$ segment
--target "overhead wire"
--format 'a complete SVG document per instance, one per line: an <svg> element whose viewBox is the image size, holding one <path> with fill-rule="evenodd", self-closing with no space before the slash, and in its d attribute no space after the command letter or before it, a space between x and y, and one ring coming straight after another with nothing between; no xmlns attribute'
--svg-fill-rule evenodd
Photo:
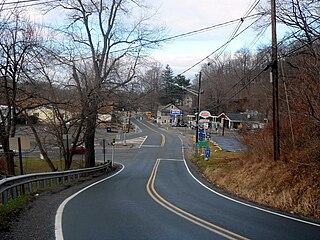
<svg viewBox="0 0 320 240"><path fill-rule="evenodd" d="M250 73L259 65L261 65L261 61L267 56L265 55L260 58L260 59L248 72L245 76L244 76L237 82L226 92L223 94L222 98L231 92L238 84L242 83L244 79L248 77L248 74L252 74ZM250 85L253 80L254 80L270 67L270 61L265 68L261 71L260 71L258 75L256 76L251 80L248 83L229 98L226 100L228 101L234 97L242 91L249 85ZM252 40L251 46L255 44L258 40L264 33L266 31L270 24L269 24L263 28L258 34L254 40L253 42ZM280 59L286 56L290 55L306 46L307 44L311 44L309 43L304 44L306 45L301 46L298 48L293 50L286 54L282 56L279 56L278 59ZM291 34L282 40L281 42L277 43L278 46L282 44L287 40L290 39L296 34L301 31L299 30ZM257 5L259 1L256 1L253 8ZM310 42L312 42L315 41L320 38L320 37L319 37Z"/></svg>
<svg viewBox="0 0 320 240"><path fill-rule="evenodd" d="M254 77L248 81L245 85L232 95L224 101L227 102L232 99L246 88L258 77L270 67L270 63L267 67L259 71L259 73ZM283 55L278 57L278 60L280 60L293 54L297 52L305 47L311 43L312 43L320 39L320 36L292 50L286 54ZM231 91L229 91L223 95L222 98L223 98ZM218 107L222 105L222 103L219 104L215 106ZM243 77L236 85L244 79Z"/></svg>
<svg viewBox="0 0 320 240"><path fill-rule="evenodd" d="M191 31L186 33L178 34L173 36L167 37L157 40L150 41L139 45L121 49L112 51L112 53L130 50L135 49L140 47L145 46L156 44L173 40L185 37L188 37L197 34L212 30L217 28L224 27L226 26L234 23L237 22L242 19L248 19L253 18L257 16L261 16L261 14L254 14L250 15L245 18L239 18L221 23L217 24L207 27L196 30Z"/></svg>
<svg viewBox="0 0 320 240"><path fill-rule="evenodd" d="M43 1L45 0L22 0L20 1L8 2L4 2L0 4L3 5L16 5L24 3L36 2Z"/></svg>
<svg viewBox="0 0 320 240"><path fill-rule="evenodd" d="M259 21L262 16L259 16L261 17L257 19L245 28L240 32L236 34L233 38L228 41L212 52L194 64L179 74L177 75L182 75L190 70L204 61L217 52L226 45L228 44L243 33L256 23L258 21Z"/></svg>
<svg viewBox="0 0 320 240"><path fill-rule="evenodd" d="M245 76L244 76L237 82L226 92L223 94L225 95L229 94L232 90L246 78L249 73L250 75L252 71L259 65L263 64L267 64L267 66L263 69L265 70L269 67L270 63L270 61L269 61L266 63L261 63L261 62L266 56L266 54L262 56L257 62L248 72ZM286 40L290 39L296 34L301 31L299 30L298 30L286 37L284 39L277 43L278 47L283 44ZM278 60L289 55L290 51L288 54L284 55L278 57ZM302 48L306 45L303 45L302 47L298 49L298 50ZM297 50L296 48L295 50L292 51L296 52Z"/></svg>
<svg viewBox="0 0 320 240"><path fill-rule="evenodd" d="M30 7L37 6L45 4L52 3L59 1L61 0L41 1L43 0L27 0L22 2L25 2L23 3L33 2L37 2L39 3L34 3L22 5L18 5L18 3L16 3L16 6L4 8L1 9L1 11L15 10L16 9Z"/></svg>
<svg viewBox="0 0 320 240"><path fill-rule="evenodd" d="M231 41L230 40L234 38L234 37L237 33L241 27L242 23L243 25L244 20L255 8L260 1L261 0L255 0L255 2L249 6L248 10L247 10L243 16L244 17L241 17L239 22L238 23L236 27L229 38L227 42L229 43L227 44L221 49L220 50L216 57L217 58L219 58L227 48L229 45Z"/></svg>
<svg viewBox="0 0 320 240"><path fill-rule="evenodd" d="M180 73L180 75L184 74L208 58L212 55L216 53L218 53L217 57L221 56L222 54L230 43L231 42L242 33L254 24L250 24L248 28L247 26L240 34L237 34L241 26L245 19L253 15L248 15L253 11L260 1L261 0L255 0L249 7L247 11L245 13L243 17L239 18L238 19L238 23L228 40L227 39L226 43L221 46L213 52L190 67L184 71ZM264 14L257 13L259 14L253 14L256 16L260 16L259 20Z"/></svg>

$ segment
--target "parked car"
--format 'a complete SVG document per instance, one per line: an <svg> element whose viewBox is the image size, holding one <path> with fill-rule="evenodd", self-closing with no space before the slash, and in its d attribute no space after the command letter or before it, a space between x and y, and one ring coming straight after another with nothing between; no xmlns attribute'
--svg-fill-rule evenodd
<svg viewBox="0 0 320 240"><path fill-rule="evenodd" d="M84 146L80 145L81 146L76 146L74 150L75 153L85 153L86 152L86 148Z"/></svg>
<svg viewBox="0 0 320 240"><path fill-rule="evenodd" d="M86 152L86 148L82 145L78 145L80 146L75 146L74 151L75 154L81 154ZM71 151L72 151L72 147L68 150Z"/></svg>

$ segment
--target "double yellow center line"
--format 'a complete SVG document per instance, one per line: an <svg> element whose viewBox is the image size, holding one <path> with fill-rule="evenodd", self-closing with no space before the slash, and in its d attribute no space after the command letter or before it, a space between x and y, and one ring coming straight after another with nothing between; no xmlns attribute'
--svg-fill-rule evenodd
<svg viewBox="0 0 320 240"><path fill-rule="evenodd" d="M170 211L183 218L191 222L208 230L224 237L227 239L233 239L231 240L240 239L248 239L230 231L211 223L196 216L183 210L172 204L160 196L155 189L155 182L159 165L160 163L160 159L157 159L157 160L154 166L150 177L147 183L146 188L149 195L159 204Z"/></svg>

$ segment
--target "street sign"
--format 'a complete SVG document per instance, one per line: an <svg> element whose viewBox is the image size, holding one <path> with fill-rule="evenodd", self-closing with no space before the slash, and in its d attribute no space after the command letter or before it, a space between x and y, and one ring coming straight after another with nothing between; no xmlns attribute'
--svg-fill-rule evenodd
<svg viewBox="0 0 320 240"><path fill-rule="evenodd" d="M208 146L208 142L206 141L199 141L198 144L199 147L207 147Z"/></svg>
<svg viewBox="0 0 320 240"><path fill-rule="evenodd" d="M198 137L198 141L200 142L204 140L205 136L205 134L204 129L199 129Z"/></svg>
<svg viewBox="0 0 320 240"><path fill-rule="evenodd" d="M205 154L207 159L210 158L210 149L208 146L205 151Z"/></svg>
<svg viewBox="0 0 320 240"><path fill-rule="evenodd" d="M202 134L199 134L198 141L200 141L200 142L204 140L204 138Z"/></svg>
<svg viewBox="0 0 320 240"><path fill-rule="evenodd" d="M177 109L171 109L170 111L170 115L181 115L181 110Z"/></svg>

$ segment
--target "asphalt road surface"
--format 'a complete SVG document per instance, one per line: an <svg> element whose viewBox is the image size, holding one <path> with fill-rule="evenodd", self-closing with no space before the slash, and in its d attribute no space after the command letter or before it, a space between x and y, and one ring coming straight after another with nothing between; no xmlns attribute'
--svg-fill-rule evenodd
<svg viewBox="0 0 320 240"><path fill-rule="evenodd" d="M146 122L135 122L143 130L136 137L147 136L138 148L116 150L113 158L122 165L122 170L114 175L85 189L64 201L59 208L56 215L56 239L76 240L81 239L170 239L270 239L320 239L320 225L278 213L271 212L230 198L219 194L201 185L191 174L187 167L182 150L182 142L176 134L158 128Z"/></svg>
<svg viewBox="0 0 320 240"><path fill-rule="evenodd" d="M245 150L245 146L241 143L241 138L238 136L213 136L212 139L214 141L224 150L222 151L231 152L240 152Z"/></svg>

